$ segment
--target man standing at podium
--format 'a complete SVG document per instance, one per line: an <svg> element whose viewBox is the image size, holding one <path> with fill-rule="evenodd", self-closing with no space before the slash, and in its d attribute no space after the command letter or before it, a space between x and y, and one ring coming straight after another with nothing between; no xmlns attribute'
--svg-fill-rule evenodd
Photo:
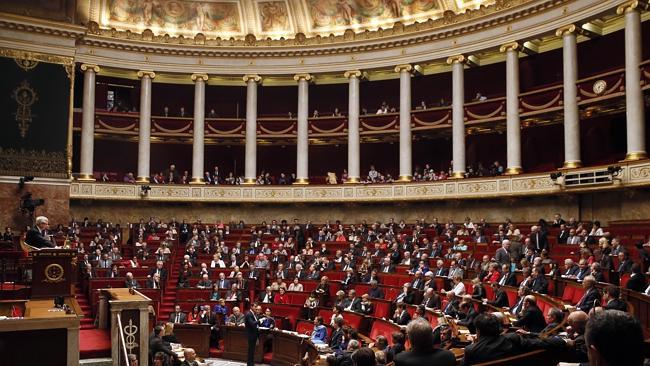
<svg viewBox="0 0 650 366"><path fill-rule="evenodd" d="M35 226L27 232L25 242L30 245L37 248L54 248L55 244L51 240L47 233L47 230L49 226L49 221L47 217L43 216L38 216L35 221Z"/></svg>
<svg viewBox="0 0 650 366"><path fill-rule="evenodd" d="M259 338L259 324L258 320L262 310L261 306L256 303L252 305L250 310L246 313L244 321L245 325L245 329L248 340L247 366L255 366L254 358L256 346L258 342Z"/></svg>

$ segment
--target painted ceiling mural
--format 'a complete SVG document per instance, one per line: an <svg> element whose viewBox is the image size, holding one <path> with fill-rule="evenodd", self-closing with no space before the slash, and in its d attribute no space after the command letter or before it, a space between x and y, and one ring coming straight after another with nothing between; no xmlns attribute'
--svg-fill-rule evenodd
<svg viewBox="0 0 650 366"><path fill-rule="evenodd" d="M491 5L495 0L208 0L200 1L178 0L101 0L99 12L99 23L101 27L123 30L142 31L149 28L156 35L180 35L193 37L199 32L208 37L225 39L230 37L241 38L250 33L260 39L270 38L292 37L300 31L308 36L318 35L341 34L347 29L358 31L390 27L397 21L407 24L441 17L447 9L458 13L484 5Z"/></svg>

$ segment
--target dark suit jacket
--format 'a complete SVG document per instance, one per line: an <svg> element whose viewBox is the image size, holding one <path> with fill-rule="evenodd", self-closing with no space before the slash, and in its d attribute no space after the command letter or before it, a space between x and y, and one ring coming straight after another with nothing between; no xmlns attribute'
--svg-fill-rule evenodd
<svg viewBox="0 0 650 366"><path fill-rule="evenodd" d="M385 273L386 269L388 271L387 273L393 273L395 272L395 268L393 264L386 266L381 264L379 272L381 273ZM387 267L389 268L386 268Z"/></svg>
<svg viewBox="0 0 650 366"><path fill-rule="evenodd" d="M150 359L152 359L155 354L159 352L162 352L170 356L174 357L176 355L172 351L170 346L164 343L161 337L157 337L152 334L149 339L149 351Z"/></svg>
<svg viewBox="0 0 650 366"><path fill-rule="evenodd" d="M370 289L369 287L367 294L368 292L369 297L374 298L382 298L384 297L384 293L382 291L379 287L374 288L373 290L372 286Z"/></svg>
<svg viewBox="0 0 650 366"><path fill-rule="evenodd" d="M360 310L361 298L357 297L353 298L355 300L347 299L345 303L344 309L348 309L348 307L350 311L359 312L360 312Z"/></svg>
<svg viewBox="0 0 650 366"><path fill-rule="evenodd" d="M329 343L330 348L334 350L336 349L340 349L341 345L343 341L343 335L344 337L343 330L340 328L332 332Z"/></svg>
<svg viewBox="0 0 650 366"><path fill-rule="evenodd" d="M187 318L186 314L182 312L179 313L180 316L179 323L185 323ZM169 321L173 323L176 319L176 315L178 315L174 312L170 313Z"/></svg>
<svg viewBox="0 0 650 366"><path fill-rule="evenodd" d="M525 309L517 321L514 322L513 326L521 327L528 331L538 333L542 331L546 326L545 318L541 310L536 306L531 306Z"/></svg>
<svg viewBox="0 0 650 366"><path fill-rule="evenodd" d="M411 318L410 314L405 310L399 316L393 317L392 321L399 325L406 325L410 322Z"/></svg>
<svg viewBox="0 0 650 366"><path fill-rule="evenodd" d="M43 236L41 234L39 230L33 228L27 232L26 236L25 243L37 248L51 248L55 247L54 243L48 240Z"/></svg>
<svg viewBox="0 0 650 366"><path fill-rule="evenodd" d="M603 306L604 309L609 310L618 310L626 312L627 310L627 304L625 301L618 299L613 299L609 301L608 302L608 303Z"/></svg>
<svg viewBox="0 0 650 366"><path fill-rule="evenodd" d="M587 313L595 306L599 306L601 297L600 292L595 288L590 288L586 293L578 304L576 304L576 308L583 311Z"/></svg>
<svg viewBox="0 0 650 366"><path fill-rule="evenodd" d="M370 302L364 305L362 302L359 307L359 312L363 313L365 315L372 315L374 311L374 305Z"/></svg>
<svg viewBox="0 0 650 366"><path fill-rule="evenodd" d="M545 249L548 251L549 247L548 240L546 233L538 232L538 233L530 235L530 241L534 248L536 252L540 252Z"/></svg>
<svg viewBox="0 0 650 366"><path fill-rule="evenodd" d="M428 299L423 299L422 305L424 305L426 309L427 308L440 308L441 304L441 301L439 295L435 294L430 298Z"/></svg>
<svg viewBox="0 0 650 366"><path fill-rule="evenodd" d="M494 301L488 301L488 304L498 307L509 307L509 300L507 295L504 291L500 289L495 293L495 297Z"/></svg>
<svg viewBox="0 0 650 366"><path fill-rule="evenodd" d="M626 285L626 288L635 291L639 292L643 292L645 290L646 286L646 282L645 278L643 274L635 274L631 276Z"/></svg>
<svg viewBox="0 0 650 366"><path fill-rule="evenodd" d="M258 340L259 334L259 326L255 316L251 311L247 311L245 315L244 320L245 328L245 332L249 342Z"/></svg>
<svg viewBox="0 0 650 366"><path fill-rule="evenodd" d="M161 271L160 275L161 279L161 282L165 282L167 278L168 273L166 268L163 268L159 271ZM149 271L149 275L152 276L156 273L158 269L154 267Z"/></svg>
<svg viewBox="0 0 650 366"><path fill-rule="evenodd" d="M530 285L531 290L532 290L541 294L547 294L548 292L548 281L543 274L531 280Z"/></svg>
<svg viewBox="0 0 650 366"><path fill-rule="evenodd" d="M564 347L565 341L555 338L540 339L534 338L525 338L521 337L515 333L507 333L507 334L495 337L481 337L475 342L469 345L465 349L462 366L467 366L508 357L524 353L538 349L548 349Z"/></svg>
<svg viewBox="0 0 650 366"><path fill-rule="evenodd" d="M481 300L486 297L485 288L480 284L478 285L473 287L472 298L476 300Z"/></svg>
<svg viewBox="0 0 650 366"><path fill-rule="evenodd" d="M395 366L420 366L425 365L448 366L455 366L456 364L455 356L451 351L443 349L430 347L432 349L425 351L420 351L412 350L399 353L394 357Z"/></svg>
<svg viewBox="0 0 650 366"><path fill-rule="evenodd" d="M567 244L567 242L569 235L569 230L564 230L559 233L557 239L558 244Z"/></svg>
<svg viewBox="0 0 650 366"><path fill-rule="evenodd" d="M448 274L448 270L445 268L440 269L436 268L433 270L434 276L441 276L446 277Z"/></svg>
<svg viewBox="0 0 650 366"><path fill-rule="evenodd" d="M503 284L503 285L508 286L517 287L517 281L516 274L512 272L508 272L508 274L503 277L506 277L505 281ZM501 279L500 278L499 283L501 283Z"/></svg>

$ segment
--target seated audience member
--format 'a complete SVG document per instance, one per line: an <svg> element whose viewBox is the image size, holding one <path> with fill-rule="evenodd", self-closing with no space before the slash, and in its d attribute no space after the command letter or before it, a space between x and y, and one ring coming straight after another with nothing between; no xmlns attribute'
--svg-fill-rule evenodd
<svg viewBox="0 0 650 366"><path fill-rule="evenodd" d="M532 295L527 295L524 299L523 304L523 308L522 312L518 315L518 319L512 324L515 326L520 327L527 331L539 333L546 327L546 323L544 317L541 310L537 305L535 297Z"/></svg>
<svg viewBox="0 0 650 366"><path fill-rule="evenodd" d="M354 366L352 356L360 347L360 342L355 339L351 339L348 343L345 351L336 357L337 361L337 366Z"/></svg>
<svg viewBox="0 0 650 366"><path fill-rule="evenodd" d="M311 334L311 341L315 344L322 344L327 343L327 329L323 322L323 318L320 316L316 316L314 320L314 328Z"/></svg>
<svg viewBox="0 0 650 366"><path fill-rule="evenodd" d="M184 352L184 360L181 364L181 366L199 366L199 364L196 360L196 353L194 349L190 348L185 348L183 354Z"/></svg>
<svg viewBox="0 0 650 366"><path fill-rule="evenodd" d="M306 315L307 319L314 319L315 313L316 315L318 304L319 306L319 301L315 292L311 292L310 295L305 301L303 308L305 308L307 314ZM337 305L340 306L342 305Z"/></svg>
<svg viewBox="0 0 650 366"><path fill-rule="evenodd" d="M626 285L626 288L633 291L642 292L646 289L646 280L645 276L642 272L641 264L637 263L631 264L631 275Z"/></svg>
<svg viewBox="0 0 650 366"><path fill-rule="evenodd" d="M484 287L480 280L477 278L473 278L472 281L473 288L471 296L472 298L473 299L481 301L485 298L486 298L486 292ZM496 281L492 283L497 283Z"/></svg>
<svg viewBox="0 0 650 366"><path fill-rule="evenodd" d="M589 316L583 311L574 311L569 314L567 318L567 323L568 325L567 330L571 348L567 355L562 359L566 361L581 364L588 362L588 351L584 337L586 324Z"/></svg>
<svg viewBox="0 0 650 366"><path fill-rule="evenodd" d="M365 315L372 315L374 311L374 305L370 300L369 294L365 294L361 296L361 302L359 308L359 312Z"/></svg>
<svg viewBox="0 0 650 366"><path fill-rule="evenodd" d="M377 362L376 358L375 353L371 348L363 347L358 350L352 354L351 358L354 366L377 366Z"/></svg>
<svg viewBox="0 0 650 366"><path fill-rule="evenodd" d="M429 322L422 318L414 319L406 328L406 332L412 348L408 351L401 352L393 357L396 366L420 366L425 365L448 366L452 366L456 365L456 360L454 355L451 351L439 348L434 348L433 330Z"/></svg>
<svg viewBox="0 0 650 366"><path fill-rule="evenodd" d="M210 296L210 300L213 301L218 301L221 297L218 287L219 286L215 283L213 283L212 286L212 291Z"/></svg>
<svg viewBox="0 0 650 366"><path fill-rule="evenodd" d="M136 279L134 278L133 273L129 272L126 273L125 286L127 288L133 288L137 289L140 287Z"/></svg>
<svg viewBox="0 0 650 366"><path fill-rule="evenodd" d="M413 304L414 297L414 293L409 282L403 284L402 291L398 295L395 300L395 303L399 304L403 303L404 304Z"/></svg>
<svg viewBox="0 0 650 366"><path fill-rule="evenodd" d="M286 294L286 290L283 288L279 288L279 289L278 293L274 295L273 302L276 304L287 304L288 302L288 297Z"/></svg>
<svg viewBox="0 0 650 366"><path fill-rule="evenodd" d="M178 357L171 349L168 343L164 342L162 338L164 335L164 328L159 325L154 328L154 332L149 338L149 353L150 357L155 358L161 358L163 359L170 358L177 361Z"/></svg>
<svg viewBox="0 0 650 366"><path fill-rule="evenodd" d="M585 339L589 355L589 365L594 366L600 365L613 366L642 366L644 362L644 337L640 322L630 314L615 310L608 310L610 311L598 312L589 319L586 326Z"/></svg>
<svg viewBox="0 0 650 366"><path fill-rule="evenodd" d="M220 298L218 304L214 305L213 312L216 317L220 318L222 323L224 323L228 313L228 308L227 306L224 298Z"/></svg>
<svg viewBox="0 0 650 366"><path fill-rule="evenodd" d="M591 276L586 276L583 282L583 286L585 293L576 305L576 309L588 313L592 308L600 305L601 295L596 286L596 282L595 278Z"/></svg>
<svg viewBox="0 0 650 366"><path fill-rule="evenodd" d="M293 282L288 286L288 291L292 292L302 292L304 288L302 284L299 283L299 279L298 278L294 278Z"/></svg>
<svg viewBox="0 0 650 366"><path fill-rule="evenodd" d="M260 318L259 323L260 323L260 327L272 329L276 328L275 324L275 320L273 316L272 317L272 312L270 308L267 308L264 313L264 315Z"/></svg>
<svg viewBox="0 0 650 366"><path fill-rule="evenodd" d="M226 321L226 325L235 326L242 326L244 325L244 321L245 315L240 311L239 307L235 306L232 310L232 314L230 315Z"/></svg>
<svg viewBox="0 0 650 366"><path fill-rule="evenodd" d="M621 311L626 312L628 307L626 302L620 299L620 290L617 286L609 285L603 290L605 303L602 308L606 310L617 310Z"/></svg>
<svg viewBox="0 0 650 366"><path fill-rule="evenodd" d="M341 346L342 348L344 335L343 331L344 321L342 317L336 317L332 325L333 330L331 334L331 337L329 341L329 347L334 351L342 351Z"/></svg>
<svg viewBox="0 0 650 366"><path fill-rule="evenodd" d="M493 306L503 308L509 308L509 300L507 294L499 283L492 283L491 285L493 289L494 295L494 300L490 301L483 301L486 303Z"/></svg>
<svg viewBox="0 0 650 366"><path fill-rule="evenodd" d="M161 288L161 284L160 277L156 272L152 277L147 280L146 285L147 288L155 289L159 289Z"/></svg>
<svg viewBox="0 0 650 366"><path fill-rule="evenodd" d="M197 284L197 288L202 289L210 289L212 286L212 282L209 278L209 275L207 274L203 274L202 278Z"/></svg>
<svg viewBox="0 0 650 366"><path fill-rule="evenodd" d="M423 299L421 305L430 310L440 308L441 304L440 296L431 288L427 288L423 296Z"/></svg>
<svg viewBox="0 0 650 366"><path fill-rule="evenodd" d="M445 293L447 298L447 303L443 310L443 314L448 316L455 317L458 310L459 309L460 301L456 295L455 296L454 292L449 291Z"/></svg>
<svg viewBox="0 0 650 366"><path fill-rule="evenodd" d="M521 335L538 337L541 336L551 336L556 335L563 330L560 326L564 317L564 313L560 309L553 307L548 310L546 316L547 325L540 333L531 332L521 329L517 330L517 333Z"/></svg>
<svg viewBox="0 0 650 366"><path fill-rule="evenodd" d="M170 314L169 321L173 323L185 323L187 320L187 316L183 311L182 313L180 305L175 305L175 310L174 312Z"/></svg>
<svg viewBox="0 0 650 366"><path fill-rule="evenodd" d="M400 326L405 326L411 321L411 317L407 310L406 309L406 304L402 303L398 303L392 319L390 320Z"/></svg>
<svg viewBox="0 0 650 366"><path fill-rule="evenodd" d="M515 333L508 333L502 334L501 325L501 320L492 314L485 313L477 316L474 322L476 329L476 338L473 343L465 347L463 360L461 364L467 366L509 357L539 349L560 349L566 346L566 342L556 337L551 337L542 339L538 338L524 338Z"/></svg>
<svg viewBox="0 0 650 366"><path fill-rule="evenodd" d="M382 290L378 286L378 282L374 279L370 281L370 288L368 289L368 293L369 297L374 298L383 298L384 294Z"/></svg>

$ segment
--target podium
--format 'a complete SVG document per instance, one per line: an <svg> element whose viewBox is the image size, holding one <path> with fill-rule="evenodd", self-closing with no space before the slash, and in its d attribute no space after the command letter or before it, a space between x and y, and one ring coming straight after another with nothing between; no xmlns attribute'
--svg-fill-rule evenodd
<svg viewBox="0 0 650 366"><path fill-rule="evenodd" d="M31 255L33 260L32 271L32 275L31 298L52 298L60 296L65 297L72 296L72 286L76 280L77 270L76 272L77 251L73 249L44 249L31 251Z"/></svg>

